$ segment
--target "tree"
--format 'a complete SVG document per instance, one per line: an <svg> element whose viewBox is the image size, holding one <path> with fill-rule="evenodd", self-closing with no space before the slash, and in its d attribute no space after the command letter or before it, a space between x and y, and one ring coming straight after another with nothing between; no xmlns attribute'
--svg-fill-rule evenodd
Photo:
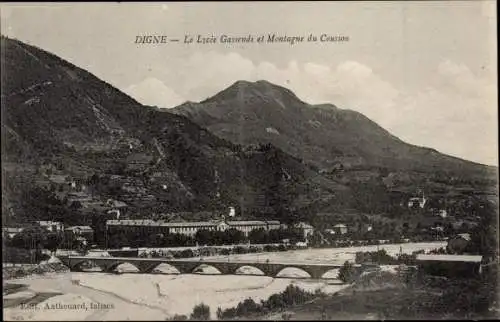
<svg viewBox="0 0 500 322"><path fill-rule="evenodd" d="M48 231L42 227L36 226L26 228L12 238L12 246L15 247L27 249L35 249L42 248L46 244L48 236Z"/></svg>
<svg viewBox="0 0 500 322"><path fill-rule="evenodd" d="M190 319L195 320L210 320L210 308L209 306L204 304L205 303L200 303L202 304L197 305L193 308L193 312L191 314Z"/></svg>
<svg viewBox="0 0 500 322"><path fill-rule="evenodd" d="M73 201L70 206L70 209L75 211L81 209L82 207L82 205L80 201L76 200L77 201Z"/></svg>
<svg viewBox="0 0 500 322"><path fill-rule="evenodd" d="M408 233L410 228L408 222L404 222L406 223L403 223L402 228L402 234L406 237L408 237Z"/></svg>
<svg viewBox="0 0 500 322"><path fill-rule="evenodd" d="M224 316L224 313L221 307L218 307L217 310L217 318L218 320L222 320Z"/></svg>
<svg viewBox="0 0 500 322"><path fill-rule="evenodd" d="M54 256L57 250L60 246L63 240L63 235L60 233L50 233L47 237L46 245L45 245L47 249L49 249L51 252Z"/></svg>
<svg viewBox="0 0 500 322"><path fill-rule="evenodd" d="M224 233L224 241L229 244L236 244L241 242L245 240L245 237L243 233L239 230L233 228L226 230Z"/></svg>
<svg viewBox="0 0 500 322"><path fill-rule="evenodd" d="M249 233L248 238L252 243L266 243L268 240L268 233L262 228L258 228L260 229L254 229Z"/></svg>
<svg viewBox="0 0 500 322"><path fill-rule="evenodd" d="M498 256L497 231L496 219L498 215L496 207L489 202L484 202L479 205L477 212L478 216L481 218L478 224L471 232L471 241L467 247L466 251L470 253L482 254L487 260L494 258Z"/></svg>
<svg viewBox="0 0 500 322"><path fill-rule="evenodd" d="M342 267L340 268L338 278L339 279L346 283L350 283L353 281L354 277L354 268L352 264L350 262L346 261L345 261Z"/></svg>
<svg viewBox="0 0 500 322"><path fill-rule="evenodd" d="M204 245L209 243L212 239L212 235L210 231L206 229L201 229L197 231L195 235L195 239L199 244Z"/></svg>

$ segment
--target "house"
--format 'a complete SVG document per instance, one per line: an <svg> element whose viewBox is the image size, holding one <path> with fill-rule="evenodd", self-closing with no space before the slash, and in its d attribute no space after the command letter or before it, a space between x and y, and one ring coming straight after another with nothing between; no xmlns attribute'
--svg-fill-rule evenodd
<svg viewBox="0 0 500 322"><path fill-rule="evenodd" d="M94 230L89 226L72 226L65 229L64 230L65 234L68 239L72 237L81 238L85 239L87 241L92 241L94 236Z"/></svg>
<svg viewBox="0 0 500 322"><path fill-rule="evenodd" d="M295 225L295 229L296 228L302 231L304 240L307 241L308 241L311 236L313 235L314 231L314 227L306 223L302 222L299 223Z"/></svg>
<svg viewBox="0 0 500 322"><path fill-rule="evenodd" d="M410 198L408 202L408 208L414 208L418 206L420 208L424 208L427 201L423 192L420 192L420 196Z"/></svg>
<svg viewBox="0 0 500 322"><path fill-rule="evenodd" d="M110 199L109 198L106 202L106 206L108 207L115 208L125 208L129 206L124 202L116 200Z"/></svg>
<svg viewBox="0 0 500 322"><path fill-rule="evenodd" d="M464 234L459 234L448 240L447 247L448 252L455 254L459 254L463 253L469 243L471 239L470 234L466 233L462 233Z"/></svg>
<svg viewBox="0 0 500 322"><path fill-rule="evenodd" d="M19 233L22 232L24 228L22 227L2 227L2 237L5 238L12 238Z"/></svg>
<svg viewBox="0 0 500 322"><path fill-rule="evenodd" d="M48 231L53 232L59 232L64 230L64 226L63 224L59 222L49 221L37 221L36 224L47 229Z"/></svg>
<svg viewBox="0 0 500 322"><path fill-rule="evenodd" d="M442 218L446 218L447 216L447 211L444 209L439 209L437 215L440 216Z"/></svg>
<svg viewBox="0 0 500 322"><path fill-rule="evenodd" d="M476 276L481 273L481 268L482 256L478 255L433 255L417 254L416 263L420 274L449 277L456 277L467 278Z"/></svg>
<svg viewBox="0 0 500 322"><path fill-rule="evenodd" d="M425 197L420 198L418 197L412 197L414 198L410 198L408 202L408 208L413 208L417 206L420 208L424 208L425 205L427 200L426 201Z"/></svg>
<svg viewBox="0 0 500 322"><path fill-rule="evenodd" d="M335 224L337 225L333 226L333 229L336 235L342 235L347 233L348 231L348 229L346 225L342 224Z"/></svg>

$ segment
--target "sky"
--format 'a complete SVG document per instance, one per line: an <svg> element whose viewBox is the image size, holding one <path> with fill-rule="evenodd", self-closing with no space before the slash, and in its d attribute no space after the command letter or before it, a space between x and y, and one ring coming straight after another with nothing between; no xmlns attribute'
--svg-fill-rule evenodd
<svg viewBox="0 0 500 322"><path fill-rule="evenodd" d="M412 144L430 147L444 153L485 164L498 165L496 10L494 0L467 1L319 2L244 2L104 3L60 3L54 4L12 3L0 5L2 34L45 49L90 72L145 104L169 109L187 101L200 101L217 93L238 80L254 81L264 79L292 90L301 99L311 104L332 103L338 107L359 111L401 139ZM327 35L349 37L349 41L340 42L260 43L220 43L220 36L242 37L250 35L256 37L269 34L292 36ZM162 44L135 44L136 36L162 35L181 41ZM185 35L217 38L216 44L184 43Z"/></svg>

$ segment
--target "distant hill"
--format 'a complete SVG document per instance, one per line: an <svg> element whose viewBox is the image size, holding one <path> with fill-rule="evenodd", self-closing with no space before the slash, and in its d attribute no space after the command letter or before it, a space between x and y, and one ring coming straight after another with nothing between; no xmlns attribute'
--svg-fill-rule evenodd
<svg viewBox="0 0 500 322"><path fill-rule="evenodd" d="M187 117L224 139L241 144L269 143L315 167L323 174L343 184L352 185L360 182L379 181L389 190L406 191L410 193L419 187L431 191L441 191L459 188L477 190L486 190L492 193L492 187L496 185L498 169L443 154L433 149L412 145L402 141L360 113L346 109L341 109L331 104L311 105L302 101L290 90L266 81L249 82L245 81L238 81L226 89L199 103L187 102L173 109L173 112Z"/></svg>
<svg viewBox="0 0 500 322"><path fill-rule="evenodd" d="M186 116L221 137L230 141L245 144L269 142L289 153L327 170L340 162L345 168L354 168L358 166L373 167L371 166L385 167L391 170L405 170L428 172L439 170L459 175L488 173L494 168L442 154L433 149L412 145L402 141L360 113L351 110L341 109L332 104L310 105L297 98L294 93L287 89L265 81L250 82L238 81L223 91L199 103L186 103L173 109L175 113Z"/></svg>

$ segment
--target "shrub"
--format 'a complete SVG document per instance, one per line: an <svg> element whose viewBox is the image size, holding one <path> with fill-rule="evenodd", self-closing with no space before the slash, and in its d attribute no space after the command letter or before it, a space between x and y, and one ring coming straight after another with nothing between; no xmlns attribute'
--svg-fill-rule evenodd
<svg viewBox="0 0 500 322"><path fill-rule="evenodd" d="M174 258L182 258L182 255L180 251L173 251L172 253Z"/></svg>
<svg viewBox="0 0 500 322"><path fill-rule="evenodd" d="M194 253L191 249L188 249L181 251L180 256L181 258L185 258L194 257Z"/></svg>
<svg viewBox="0 0 500 322"><path fill-rule="evenodd" d="M380 249L382 250L371 252L358 252L356 253L355 262L357 263L372 262L380 264L386 264L390 265L397 264L397 259L386 253L385 249Z"/></svg>
<svg viewBox="0 0 500 322"><path fill-rule="evenodd" d="M236 308L236 312L238 316L243 316L248 314L251 313L259 312L260 308L258 304L252 299L248 298L244 300L244 301L239 303Z"/></svg>
<svg viewBox="0 0 500 322"><path fill-rule="evenodd" d="M302 304L311 299L314 297L313 293L308 292L296 286L290 284L285 290L282 294L284 304L288 306L299 304Z"/></svg>
<svg viewBox="0 0 500 322"><path fill-rule="evenodd" d="M218 307L217 310L216 315L218 320L222 320L224 317L224 312L221 307Z"/></svg>
<svg viewBox="0 0 500 322"><path fill-rule="evenodd" d="M354 277L354 268L352 264L350 262L346 261L345 261L343 265L340 269L339 271L338 278L339 279L346 283L350 283L353 281Z"/></svg>
<svg viewBox="0 0 500 322"><path fill-rule="evenodd" d="M234 253L237 254L242 254L246 253L246 252L245 248L241 246L238 246L234 248Z"/></svg>
<svg viewBox="0 0 500 322"><path fill-rule="evenodd" d="M314 293L315 296L318 297L322 297L326 296L326 292L325 294L320 288L317 288Z"/></svg>
<svg viewBox="0 0 500 322"><path fill-rule="evenodd" d="M273 251L273 246L271 245L265 245L263 249L264 249L265 252L269 252Z"/></svg>
<svg viewBox="0 0 500 322"><path fill-rule="evenodd" d="M202 304L197 305L193 308L193 312L191 314L190 319L195 320L210 320L210 308L209 306L204 304L205 303L200 303Z"/></svg>
<svg viewBox="0 0 500 322"><path fill-rule="evenodd" d="M250 246L248 249L249 252L252 253L259 252L259 248L255 246Z"/></svg>
<svg viewBox="0 0 500 322"><path fill-rule="evenodd" d="M416 261L416 255L414 254L411 255L407 254L401 254L399 255L398 256L398 261L400 264L411 265L415 265Z"/></svg>
<svg viewBox="0 0 500 322"><path fill-rule="evenodd" d="M174 316L169 319L169 320L174 321L184 321L188 320L188 317L186 315L182 315L176 314Z"/></svg>
<svg viewBox="0 0 500 322"><path fill-rule="evenodd" d="M221 315L222 315L221 319L231 319L237 316L237 313L236 308L232 307L234 308L229 308L222 312Z"/></svg>
<svg viewBox="0 0 500 322"><path fill-rule="evenodd" d="M220 319L232 319L239 316L243 316L257 312L264 313L270 312L276 310L284 309L286 307L304 303L316 297L325 295L324 293L317 289L315 293L305 291L298 287L290 284L283 292L271 295L267 300L261 300L260 304L255 302L253 299L249 298L238 304L237 307L229 308L223 311L219 308L217 312L217 317Z"/></svg>

